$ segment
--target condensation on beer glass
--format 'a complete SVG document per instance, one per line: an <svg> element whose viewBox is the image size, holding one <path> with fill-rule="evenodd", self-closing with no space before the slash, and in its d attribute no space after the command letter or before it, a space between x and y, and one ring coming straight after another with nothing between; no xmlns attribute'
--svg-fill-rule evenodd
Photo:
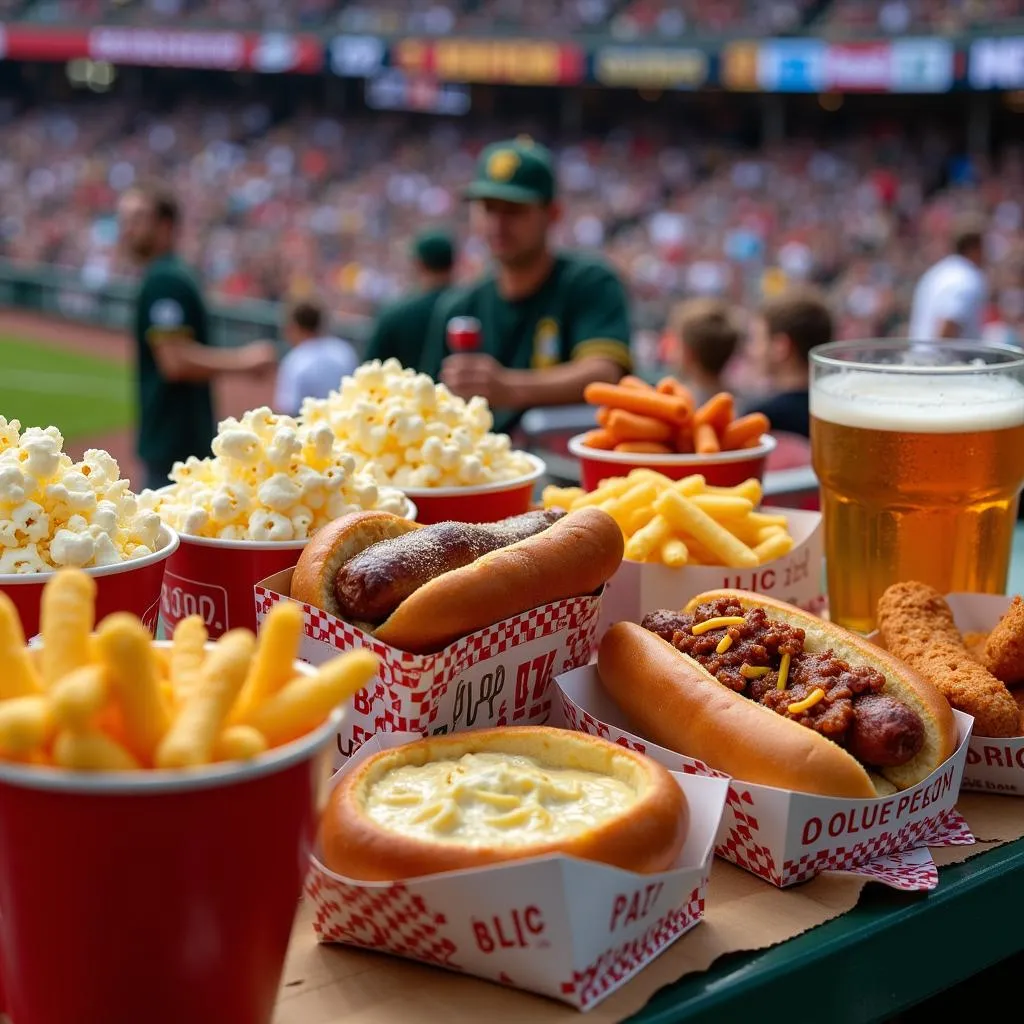
<svg viewBox="0 0 1024 1024"><path fill-rule="evenodd" d="M890 583L913 580L929 583L942 593L955 591L1004 592L1006 584L1020 490L1024 481L1024 352L1001 346L951 342L931 345L905 342L841 342L813 351L810 401L813 462L821 487L830 611L833 621L862 632L873 630L878 599Z"/></svg>

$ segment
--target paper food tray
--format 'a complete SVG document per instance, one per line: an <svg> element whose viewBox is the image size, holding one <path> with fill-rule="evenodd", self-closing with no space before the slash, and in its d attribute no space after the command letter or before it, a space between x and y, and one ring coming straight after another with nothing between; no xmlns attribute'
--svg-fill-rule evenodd
<svg viewBox="0 0 1024 1024"><path fill-rule="evenodd" d="M1024 795L1024 736L1001 738L990 738L971 734L962 786L965 791L978 791L1006 795ZM991 632L1011 603L1012 597L1000 595L956 593L946 596L957 626L963 632Z"/></svg>
<svg viewBox="0 0 1024 1024"><path fill-rule="evenodd" d="M763 513L786 515L795 546L788 554L753 569L734 569L722 567L690 566L671 568L659 563L641 563L625 560L606 586L598 633L599 637L618 621L640 622L648 612L659 609L680 609L693 597L706 591L723 588L748 590L794 604L817 614L824 608L826 600L823 593L823 543L820 513L778 508L762 508Z"/></svg>
<svg viewBox="0 0 1024 1024"><path fill-rule="evenodd" d="M554 676L587 663L594 647L602 597L598 594L562 600L520 614L458 640L437 654L415 655L387 646L358 628L310 605L302 604L304 628L299 655L303 661L318 665L344 651L367 647L379 656L382 664L375 682L354 696L337 740L338 764L372 736L382 732L404 732L433 735L489 726L545 724L550 716L554 691ZM256 616L260 626L274 604L290 600L291 568L261 581L255 588Z"/></svg>
<svg viewBox="0 0 1024 1024"><path fill-rule="evenodd" d="M869 874L868 864L879 858L891 858L871 875L894 887L910 889L932 888L938 883L937 871L923 872L916 858L903 870L891 857L918 847L973 844L974 840L965 822L954 809L963 775L972 718L956 712L959 745L953 755L918 786L889 797L860 800L823 797L731 780L725 814L715 853L782 888L829 870ZM564 721L579 731L596 735L645 753L673 771L728 778L704 763L646 741L631 731L627 719L601 687L596 665L587 665L556 679Z"/></svg>
<svg viewBox="0 0 1024 1024"><path fill-rule="evenodd" d="M728 786L723 779L676 775L689 803L690 827L678 864L669 871L647 875L558 855L389 883L358 882L331 873L314 857L306 888L315 910L314 928L320 942L337 942L390 953L546 995L586 1011L604 999L700 921L704 911L705 892ZM393 733L369 739L334 777L334 784L371 754L406 743L418 737Z"/></svg>

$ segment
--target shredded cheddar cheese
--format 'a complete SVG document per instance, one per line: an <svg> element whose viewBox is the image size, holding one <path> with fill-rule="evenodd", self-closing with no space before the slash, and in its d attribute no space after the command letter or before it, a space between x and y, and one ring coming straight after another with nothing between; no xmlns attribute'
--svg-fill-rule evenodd
<svg viewBox="0 0 1024 1024"><path fill-rule="evenodd" d="M777 689L781 691L786 688L791 659L791 655L785 652L781 657L778 676Z"/></svg>
<svg viewBox="0 0 1024 1024"><path fill-rule="evenodd" d="M727 633L719 642L716 647L716 653L721 654L725 653L732 645L734 639Z"/></svg>
<svg viewBox="0 0 1024 1024"><path fill-rule="evenodd" d="M742 616L718 616L692 626L691 631L692 635L701 635L714 629L732 626L742 625L745 620Z"/></svg>
<svg viewBox="0 0 1024 1024"><path fill-rule="evenodd" d="M825 696L825 691L820 687L814 689L804 700L789 704L787 710L790 715L797 715L811 708L823 700Z"/></svg>
<svg viewBox="0 0 1024 1024"><path fill-rule="evenodd" d="M771 670L767 667L756 667L743 663L738 671L742 677L749 679L759 678L768 674Z"/></svg>

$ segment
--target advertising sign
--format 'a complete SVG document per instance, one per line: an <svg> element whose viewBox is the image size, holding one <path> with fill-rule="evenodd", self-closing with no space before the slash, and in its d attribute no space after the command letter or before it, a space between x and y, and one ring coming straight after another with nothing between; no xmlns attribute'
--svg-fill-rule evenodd
<svg viewBox="0 0 1024 1024"><path fill-rule="evenodd" d="M765 91L804 93L819 92L826 88L826 67L827 45L820 40L786 39L765 41L759 46L757 70L758 85Z"/></svg>
<svg viewBox="0 0 1024 1024"><path fill-rule="evenodd" d="M968 76L970 87L979 90L988 90L992 89L1013 90L1024 88L1024 36L1009 36L1001 38L979 39L971 45L969 55Z"/></svg>
<svg viewBox="0 0 1024 1024"><path fill-rule="evenodd" d="M578 47L537 40L452 39L433 41L406 39L394 45L391 63L409 73L430 73L445 81L453 81L524 85L566 85L582 83L585 73L585 52Z"/></svg>
<svg viewBox="0 0 1024 1024"><path fill-rule="evenodd" d="M611 46L599 49L594 56L594 78L603 85L620 87L678 89L698 89L706 83L709 75L709 62L707 54L701 50L689 48Z"/></svg>

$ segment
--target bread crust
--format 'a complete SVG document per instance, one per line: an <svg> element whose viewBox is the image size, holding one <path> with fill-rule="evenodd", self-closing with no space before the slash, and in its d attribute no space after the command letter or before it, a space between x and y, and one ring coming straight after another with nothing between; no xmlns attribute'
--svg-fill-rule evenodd
<svg viewBox="0 0 1024 1024"><path fill-rule="evenodd" d="M420 524L384 511L372 510L342 517L326 525L318 531L302 551L292 577L290 596L295 600L317 607L338 617L340 612L334 589L334 580L339 568L356 554L375 543L394 538L421 528Z"/></svg>
<svg viewBox="0 0 1024 1024"><path fill-rule="evenodd" d="M832 797L867 798L879 795L879 789L863 765L844 749L823 736L723 686L695 660L683 654L666 641L635 624L619 623L606 634L599 649L598 668L603 686L647 738L698 759L743 781ZM925 727L925 744L920 753L909 763L877 773L898 789L907 789L925 778L951 755L956 745L956 724L948 705L934 688L909 667L859 637L783 602L747 592L720 590L697 595L683 610L690 612L696 605L728 596L745 608L762 606L771 618L805 630L805 648L813 652L831 649L850 664L868 664L886 675L886 692L918 712Z"/></svg>
<svg viewBox="0 0 1024 1024"><path fill-rule="evenodd" d="M367 881L399 880L558 853L603 863L640 873L653 873L671 868L681 852L689 824L689 811L683 790L663 767L642 755L595 737L560 729L526 726L483 730L449 736L433 737L373 755L349 774L335 788L321 823L321 860L328 869L345 877ZM545 766L582 769L610 775L628 782L637 792L637 800L625 810L575 836L514 846L472 846L452 841L437 842L382 827L366 813L366 800L374 784L393 768L457 758L476 751L528 755Z"/></svg>

